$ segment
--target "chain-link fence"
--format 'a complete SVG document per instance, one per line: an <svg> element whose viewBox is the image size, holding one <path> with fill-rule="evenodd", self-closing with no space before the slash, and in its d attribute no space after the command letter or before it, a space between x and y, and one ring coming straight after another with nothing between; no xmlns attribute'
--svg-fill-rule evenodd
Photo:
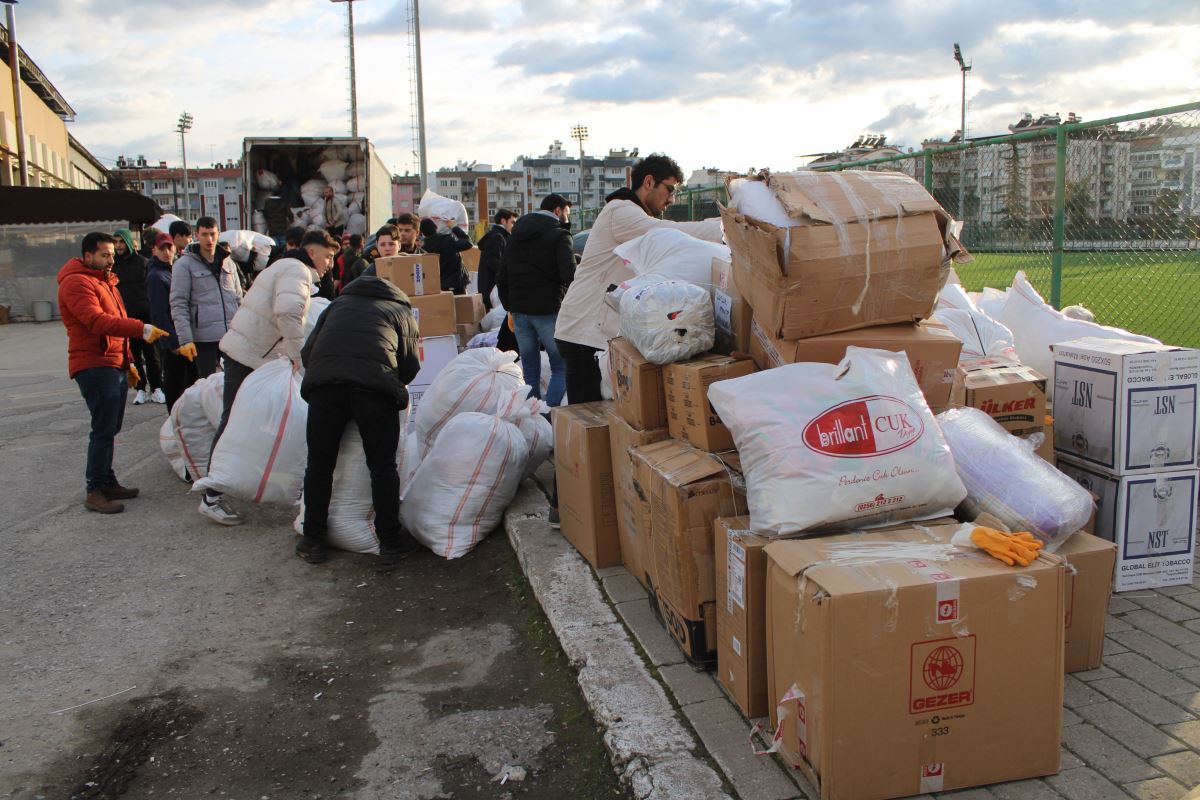
<svg viewBox="0 0 1200 800"><path fill-rule="evenodd" d="M962 240L975 260L956 269L967 289L1006 288L1020 269L1056 308L1081 303L1093 311L1097 321L1150 335L1172 344L1200 347L1200 102L1091 122L1050 118L1021 120L1011 135L940 146L932 143L922 152L834 165L826 169L898 170L918 179L953 216L964 221ZM673 219L702 219L716 214L716 202L726 202L723 188L681 192L665 215Z"/></svg>

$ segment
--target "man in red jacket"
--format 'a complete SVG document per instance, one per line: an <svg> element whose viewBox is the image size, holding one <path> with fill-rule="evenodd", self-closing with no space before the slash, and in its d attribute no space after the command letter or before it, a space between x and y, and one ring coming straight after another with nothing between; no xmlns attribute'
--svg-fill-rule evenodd
<svg viewBox="0 0 1200 800"><path fill-rule="evenodd" d="M151 342L166 334L162 329L128 317L117 287L118 280L112 271L115 258L115 238L107 234L93 232L83 238L82 257L68 261L58 272L58 301L62 320L68 334L68 366L70 377L76 381L92 417L86 467L87 492L84 504L88 510L109 514L123 511L121 500L136 497L139 489L121 486L113 471L114 439L122 424L128 388L137 384L140 377L133 363L129 339L136 338Z"/></svg>

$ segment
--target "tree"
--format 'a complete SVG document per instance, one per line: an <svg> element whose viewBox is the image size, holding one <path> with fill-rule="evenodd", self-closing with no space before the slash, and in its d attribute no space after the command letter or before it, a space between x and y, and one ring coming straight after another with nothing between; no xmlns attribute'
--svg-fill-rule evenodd
<svg viewBox="0 0 1200 800"><path fill-rule="evenodd" d="M1183 196L1181 191L1174 189L1161 189L1156 196L1152 210L1152 229L1156 237L1169 236L1178 230L1182 217L1181 209Z"/></svg>
<svg viewBox="0 0 1200 800"><path fill-rule="evenodd" d="M1027 182L1025 178L1027 169L1022 160L1018 143L1010 142L1007 151L1001 157L1006 173L1005 183L999 187L999 193L1004 204L1001 220L1003 226L1010 229L1019 229L1025 226L1028 214Z"/></svg>
<svg viewBox="0 0 1200 800"><path fill-rule="evenodd" d="M1092 212L1095 206L1090 184L1085 180L1067 182L1065 191L1064 202L1067 223L1077 229L1089 225L1093 220Z"/></svg>

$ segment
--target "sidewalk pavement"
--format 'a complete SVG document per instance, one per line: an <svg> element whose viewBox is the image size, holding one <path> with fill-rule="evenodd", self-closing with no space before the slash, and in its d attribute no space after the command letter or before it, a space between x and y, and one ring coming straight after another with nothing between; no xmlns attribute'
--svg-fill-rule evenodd
<svg viewBox="0 0 1200 800"><path fill-rule="evenodd" d="M614 764L639 798L742 798L746 800L787 800L818 797L802 776L773 759L751 754L750 726L710 674L694 670L653 615L644 589L622 566L596 572L547 521L546 494L528 481L507 513L506 530L534 592L577 672L583 694L604 734ZM1169 800L1200 795L1200 579L1191 585L1112 596L1102 668L1065 676L1061 772L1054 776L944 793L959 800L1129 800ZM546 467L538 474L543 483L553 474Z"/></svg>

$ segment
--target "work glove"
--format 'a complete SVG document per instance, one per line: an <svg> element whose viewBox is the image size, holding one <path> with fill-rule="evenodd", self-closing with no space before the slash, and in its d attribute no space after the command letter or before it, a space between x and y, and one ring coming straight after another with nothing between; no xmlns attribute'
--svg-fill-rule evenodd
<svg viewBox="0 0 1200 800"><path fill-rule="evenodd" d="M190 361L194 361L197 356L197 349L194 343L188 343L183 345L177 350L175 352Z"/></svg>
<svg viewBox="0 0 1200 800"><path fill-rule="evenodd" d="M130 364L127 369L127 377L129 388L136 388L136 387L140 380L140 374L136 366Z"/></svg>
<svg viewBox="0 0 1200 800"><path fill-rule="evenodd" d="M148 343L153 343L158 339L168 335L168 332L151 324L145 324L143 328L143 340Z"/></svg>
<svg viewBox="0 0 1200 800"><path fill-rule="evenodd" d="M1029 566L1037 557L1043 545L1042 541L1028 532L1007 533L994 529L965 523L956 531L951 543L961 547L973 547L981 550L1010 566Z"/></svg>

